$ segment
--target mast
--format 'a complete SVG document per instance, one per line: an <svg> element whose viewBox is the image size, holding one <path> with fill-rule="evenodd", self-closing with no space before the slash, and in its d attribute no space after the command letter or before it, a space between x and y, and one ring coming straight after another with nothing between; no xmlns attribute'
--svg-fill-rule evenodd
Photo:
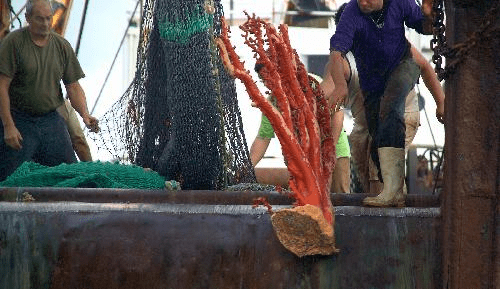
<svg viewBox="0 0 500 289"><path fill-rule="evenodd" d="M73 0L58 0L56 1L52 1L53 11L54 9L53 24L53 28L55 32L61 35L64 35L67 25L72 6L73 2Z"/></svg>
<svg viewBox="0 0 500 289"><path fill-rule="evenodd" d="M10 0L0 0L0 40L3 39L8 32L9 27L10 23Z"/></svg>

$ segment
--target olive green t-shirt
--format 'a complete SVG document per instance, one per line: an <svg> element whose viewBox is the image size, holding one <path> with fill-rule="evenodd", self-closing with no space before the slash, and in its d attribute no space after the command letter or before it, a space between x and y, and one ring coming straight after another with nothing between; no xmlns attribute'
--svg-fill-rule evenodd
<svg viewBox="0 0 500 289"><path fill-rule="evenodd" d="M66 85L77 81L85 76L70 44L62 37L52 31L48 42L44 47L40 47L32 42L28 28L22 28L8 34L3 40L0 46L0 73L12 78L9 90L10 103L12 108L33 115L42 115L52 111L64 103L60 80Z"/></svg>

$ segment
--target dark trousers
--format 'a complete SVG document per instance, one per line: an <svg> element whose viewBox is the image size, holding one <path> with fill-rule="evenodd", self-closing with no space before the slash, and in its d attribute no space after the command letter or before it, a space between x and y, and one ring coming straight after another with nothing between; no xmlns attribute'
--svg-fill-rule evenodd
<svg viewBox="0 0 500 289"><path fill-rule="evenodd" d="M365 99L365 113L368 125L369 133L372 138L371 155L380 172L380 165L378 155L378 148L387 147L404 148L405 144L405 132L406 130L404 118L406 97L415 84L418 80L420 73L420 69L411 56L407 55L392 72L387 81L384 89L379 91L363 92Z"/></svg>
<svg viewBox="0 0 500 289"><path fill-rule="evenodd" d="M22 143L22 149L17 151L7 146L4 140L4 131L0 126L0 181L2 181L10 175L25 161L33 161L46 166L55 166L64 163L73 163L77 162L68 131L65 123L61 116L55 111L42 116L32 116L22 112L16 111L12 111L12 115L15 124L23 139Z"/></svg>

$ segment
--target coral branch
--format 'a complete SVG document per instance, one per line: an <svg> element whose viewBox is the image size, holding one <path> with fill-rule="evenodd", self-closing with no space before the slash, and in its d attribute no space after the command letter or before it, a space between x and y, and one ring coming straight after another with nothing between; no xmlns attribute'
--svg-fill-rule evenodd
<svg viewBox="0 0 500 289"><path fill-rule="evenodd" d="M256 198L253 203L252 208L255 208L261 205L265 206L267 209L268 213L272 214L273 212L272 207L269 203L267 199L268 198L262 197L258 197L260 198Z"/></svg>
<svg viewBox="0 0 500 289"><path fill-rule="evenodd" d="M334 160L333 140L331 134L331 127L329 111L326 101L317 81L309 77L295 50L291 47L287 28L284 24L279 27L279 32L270 24L263 21L254 15L250 16L246 14L248 19L241 27L246 45L251 48L258 63L264 65L259 73L264 83L276 99L276 106L263 96L231 45L225 20L221 18L223 28L218 42L219 52L225 66L232 75L242 81L251 99L270 121L280 142L290 175L289 185L298 206L312 205L320 209L327 223L333 225L334 220L333 209L329 195L328 180L331 176ZM316 86L311 88L311 83Z"/></svg>

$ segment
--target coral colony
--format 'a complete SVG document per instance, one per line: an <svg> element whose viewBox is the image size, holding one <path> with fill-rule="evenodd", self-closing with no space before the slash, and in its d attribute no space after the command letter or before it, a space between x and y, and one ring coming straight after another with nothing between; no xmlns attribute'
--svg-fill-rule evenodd
<svg viewBox="0 0 500 289"><path fill-rule="evenodd" d="M290 175L289 185L296 205L294 213L288 209L279 223L295 236L287 236L296 239L296 232L307 229L298 227L307 225L312 217L319 226L319 233L328 239L330 250L326 253L331 253L336 251L333 245L333 229L334 219L333 208L329 195L329 182L335 162L333 138L331 134L330 109L317 81L310 77L295 51L290 44L287 25L279 25L279 32L269 23L264 22L260 18L246 14L248 19L240 28L244 31L245 44L251 48L258 63L264 65L259 73L264 83L276 100L276 107L263 95L235 52L228 35L229 29L221 16L222 32L217 42L222 60L229 73L243 82L251 99L270 121L280 142ZM317 251L294 252L298 255L317 254ZM304 218L309 219L305 223L299 220ZM277 223L273 220L278 235ZM277 216L274 212L273 219ZM319 217L316 211L320 212Z"/></svg>

